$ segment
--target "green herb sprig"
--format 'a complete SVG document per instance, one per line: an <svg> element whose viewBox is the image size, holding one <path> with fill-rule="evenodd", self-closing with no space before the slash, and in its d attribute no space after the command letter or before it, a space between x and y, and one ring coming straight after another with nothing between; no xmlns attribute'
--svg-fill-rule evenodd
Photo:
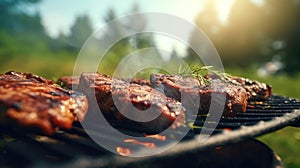
<svg viewBox="0 0 300 168"><path fill-rule="evenodd" d="M201 85L206 85L211 83L211 81L205 78L205 76L210 74L217 75L219 79L225 82L228 82L232 76L230 74L218 71L213 69L213 66L189 66L184 68L180 67L179 68L179 74L185 76L192 76L194 77L199 81Z"/></svg>

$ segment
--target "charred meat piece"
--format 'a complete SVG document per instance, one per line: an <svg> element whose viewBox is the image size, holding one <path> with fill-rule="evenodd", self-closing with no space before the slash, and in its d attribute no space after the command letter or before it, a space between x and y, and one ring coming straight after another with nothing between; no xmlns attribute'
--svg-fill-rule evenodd
<svg viewBox="0 0 300 168"><path fill-rule="evenodd" d="M58 84L64 88L66 88L72 90L78 90L79 84L79 77L77 76L62 76L64 77L60 77L57 82L57 84Z"/></svg>
<svg viewBox="0 0 300 168"><path fill-rule="evenodd" d="M76 76L63 76L58 79L56 83L63 87L64 87L71 90L78 90L79 86L80 77ZM130 79L126 80L126 82L138 84L142 85L146 85L150 86L150 82L149 80L141 79Z"/></svg>
<svg viewBox="0 0 300 168"><path fill-rule="evenodd" d="M8 72L8 73L0 75L0 125L5 126L9 126L15 129L19 129L33 131L37 131L44 134L51 135L60 128L67 129L71 129L73 121L79 121L83 120L88 109L87 98L82 94L78 92L63 89L55 85L54 82L32 74L15 72Z"/></svg>
<svg viewBox="0 0 300 168"><path fill-rule="evenodd" d="M247 103L247 94L244 88L228 84L219 83L208 85L200 85L199 81L192 77L187 77L179 75L155 74L150 75L151 86L164 93L166 96L174 98L181 102L186 109L190 112L197 111L201 114L207 114L211 108L213 110L219 109L223 110L223 116L232 116L237 113L246 111Z"/></svg>
<svg viewBox="0 0 300 168"><path fill-rule="evenodd" d="M217 81L218 82L219 81L232 84L238 86L242 86L246 91L248 96L248 100L251 101L263 101L267 99L272 93L272 87L269 85L265 83L252 80L246 78L233 76L234 77L226 78L226 79L217 75L206 75L205 77L209 80L213 82Z"/></svg>
<svg viewBox="0 0 300 168"><path fill-rule="evenodd" d="M164 95L148 86L143 86L135 84L130 84L126 86L125 90L123 86L117 85L113 87L112 94L115 97L114 104L125 116L133 116L139 121L146 121L150 119L152 119L148 124L144 125L154 130L160 132L172 124L172 128L174 129L180 126L184 123L184 110L179 102L174 99L166 97ZM125 119L123 115L118 114L117 118L122 120ZM176 117L179 119L175 121Z"/></svg>
<svg viewBox="0 0 300 168"><path fill-rule="evenodd" d="M60 77L57 81L57 85L58 84L63 87L71 90L78 90L79 86L79 83L80 77L76 76L62 76L64 77ZM126 81L126 82L133 83L133 84L146 85L151 86L149 80L141 79L129 79L127 80Z"/></svg>
<svg viewBox="0 0 300 168"><path fill-rule="evenodd" d="M171 126L171 128L176 128L180 126L184 123L184 109L179 102L174 99L165 96L149 86L136 84L127 82L124 80L113 78L107 75L96 73L82 73L80 80L79 90L86 94L89 98L89 102L93 102L91 111L99 111L99 108L105 117L115 120L119 123L124 123L141 127L145 132L156 133L160 132ZM96 110L94 103L100 107ZM96 96L96 98L92 99Z"/></svg>
<svg viewBox="0 0 300 168"><path fill-rule="evenodd" d="M141 79L132 79L131 78L130 83L136 84L143 85L151 86L151 85L149 80Z"/></svg>
<svg viewBox="0 0 300 168"><path fill-rule="evenodd" d="M38 76L34 74L28 73L18 72L12 71L8 71L10 72L7 72L3 75L1 75L0 80L1 83L14 82L26 82L43 83L48 84L50 85L55 83L51 80L46 79L42 77Z"/></svg>
<svg viewBox="0 0 300 168"><path fill-rule="evenodd" d="M97 73L92 73L86 72L81 74L79 86L78 90L83 93L88 97L89 104L93 104L89 106L90 111L98 111L99 109L104 112L109 112L111 107L113 106L112 94L111 93L113 84L114 85L125 85L126 83L127 82L116 78L113 78L108 75Z"/></svg>

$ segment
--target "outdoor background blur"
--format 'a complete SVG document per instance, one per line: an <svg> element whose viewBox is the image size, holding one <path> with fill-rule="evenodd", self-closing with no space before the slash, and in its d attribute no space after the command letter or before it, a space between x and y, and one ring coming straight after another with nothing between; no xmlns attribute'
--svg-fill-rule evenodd
<svg viewBox="0 0 300 168"><path fill-rule="evenodd" d="M238 75L266 82L273 86L274 93L291 97L300 98L300 68L298 64L300 60L300 0L222 0L203 0L201 1L184 1L193 6L199 5L199 9L194 17L188 18L208 35L219 53L227 73ZM98 28L93 22L88 12L79 12L73 15L72 24L67 28L63 27L55 33L48 27L50 22L45 18L42 10L46 4L41 0L0 0L0 74L10 70L29 72L37 74L54 80L63 75L72 75L74 64L81 47L91 34ZM280 155L286 168L300 167L300 128L294 128L288 127L270 134L258 137ZM105 59L99 70L105 73L112 73L114 69L123 56L139 49L151 46L162 45L150 34L125 38L117 43L106 55ZM140 4L136 2L127 4L126 8L127 12L118 12L118 1L114 1L115 5L109 6L99 12L98 18L100 23L106 23L123 15L138 12L143 12L146 7L144 2ZM173 45L171 57L179 57L193 64L198 57L190 49L182 50ZM105 39L119 34L130 25L134 24L137 20L129 20L118 27L103 33ZM229 13L222 20L222 3L231 1ZM198 43L191 30L190 37L190 43ZM143 18L137 18L139 23L147 24L147 20ZM60 14L53 15L54 20L60 20ZM53 3L68 3L60 1L53 1ZM97 5L101 6L101 1L96 1ZM159 1L154 1L155 5L159 6ZM183 4L180 8L187 8ZM71 3L68 8L73 8ZM138 28L143 29L143 24ZM73 5L77 1L71 1ZM186 9L187 14L190 9Z"/></svg>

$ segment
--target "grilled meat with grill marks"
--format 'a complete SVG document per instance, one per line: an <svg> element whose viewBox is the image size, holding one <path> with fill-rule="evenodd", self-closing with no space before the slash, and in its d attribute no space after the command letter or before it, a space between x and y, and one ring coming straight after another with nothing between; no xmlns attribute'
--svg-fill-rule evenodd
<svg viewBox="0 0 300 168"><path fill-rule="evenodd" d="M79 92L72 91L63 89L55 85L53 81L28 73L15 72L11 71L0 75L0 124L2 125L24 130L37 131L49 135L51 135L60 128L67 129L71 129L73 121L79 121L83 120L88 108L87 98Z"/></svg>
<svg viewBox="0 0 300 168"><path fill-rule="evenodd" d="M96 112L100 108L102 113L107 117L117 121L119 123L123 123L137 125L143 128L146 132L157 133L162 131L171 126L171 128L176 128L180 126L184 123L184 109L179 102L174 99L167 97L149 86L126 82L125 80L113 78L107 75L96 73L82 73L80 80L79 90L86 94L89 99L89 103L91 104L91 110ZM134 118L127 117L132 115ZM99 107L97 110L97 104Z"/></svg>
<svg viewBox="0 0 300 168"><path fill-rule="evenodd" d="M204 77L212 82L223 82L231 84L245 88L246 91L248 96L248 100L251 101L263 101L267 99L272 93L272 87L269 85L265 83L252 80L246 78L233 76L234 77L226 78L226 79L220 76L216 75L207 75Z"/></svg>
<svg viewBox="0 0 300 168"><path fill-rule="evenodd" d="M62 76L64 77L60 77L57 81L57 84L61 85L61 86L72 90L76 90L76 91L78 90L80 77L76 76ZM146 85L151 86L149 80L141 79L129 79L131 80L126 80L126 82L133 83L133 84Z"/></svg>
<svg viewBox="0 0 300 168"><path fill-rule="evenodd" d="M128 82L135 84L144 85L151 86L151 85L149 80L141 79L133 79Z"/></svg>
<svg viewBox="0 0 300 168"><path fill-rule="evenodd" d="M213 110L219 109L223 110L223 116L231 116L237 113L246 111L247 103L247 94L244 88L239 86L235 86L230 84L219 83L208 85L201 85L198 80L192 77L187 77L179 75L155 74L150 75L151 86L164 93L166 96L174 98L181 102L185 108L189 111L193 111L197 110L200 114L204 114L208 113L210 108ZM221 108L224 107L224 109Z"/></svg>
<svg viewBox="0 0 300 168"><path fill-rule="evenodd" d="M58 84L65 88L77 91L79 86L79 77L77 76L62 76L64 77L60 77L57 82L57 84Z"/></svg>

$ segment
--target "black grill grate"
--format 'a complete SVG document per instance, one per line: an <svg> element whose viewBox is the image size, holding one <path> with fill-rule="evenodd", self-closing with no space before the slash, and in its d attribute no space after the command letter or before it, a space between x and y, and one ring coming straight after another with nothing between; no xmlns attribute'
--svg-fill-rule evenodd
<svg viewBox="0 0 300 168"><path fill-rule="evenodd" d="M1 128L0 155L0 167L18 167L21 165L30 167L51 166L55 167L59 166L80 167L93 166L98 167L110 165L115 165L125 163L119 156L114 155L101 147L91 140L79 124L75 124L73 129L60 132L51 137L39 135L25 134L15 132L6 128ZM206 116L198 116L193 128L186 136L186 140L177 145L170 151L162 155L174 154L189 151L195 149L204 149L208 147L240 141L247 138L259 135L276 130L289 125L294 126L298 126L297 120L300 118L300 100L274 95L264 102L250 102L246 113L240 114L234 117L222 117L219 123L212 122L204 127L203 126ZM198 144L194 139L200 131L213 131L213 135L204 143ZM105 133L97 136L101 136L112 142L115 138L107 136ZM217 125L217 130L213 128ZM150 141L156 143L153 139ZM105 127L102 131L105 132ZM136 134L142 134L138 132Z"/></svg>
<svg viewBox="0 0 300 168"><path fill-rule="evenodd" d="M254 125L261 121L269 121L277 117L281 117L288 113L290 113L294 110L296 109L300 109L300 101L296 99L284 97L282 96L272 95L267 101L263 102L249 102L249 104L246 113L241 113L234 117L222 117L219 122L217 128L221 129L226 128L233 129L237 129L241 127L242 126L249 126ZM195 124L197 126L203 126L206 119L206 116L199 116ZM212 122L211 125L217 124ZM289 123L292 124L294 123Z"/></svg>

